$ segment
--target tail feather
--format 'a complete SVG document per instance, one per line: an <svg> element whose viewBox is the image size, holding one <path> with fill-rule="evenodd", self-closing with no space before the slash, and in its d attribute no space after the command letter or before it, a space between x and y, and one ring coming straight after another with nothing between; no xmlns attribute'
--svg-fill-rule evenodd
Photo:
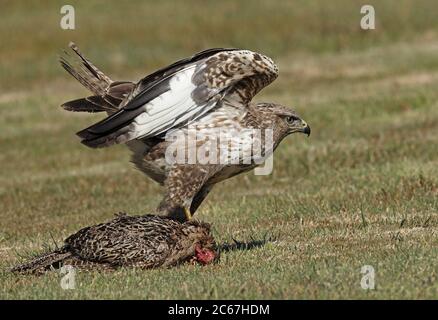
<svg viewBox="0 0 438 320"><path fill-rule="evenodd" d="M82 61L84 66L98 79L108 84L106 85L109 86L113 81L102 72L87 59L85 57L79 50L79 49L75 43L71 42L70 41L69 47L79 56Z"/></svg>
<svg viewBox="0 0 438 320"><path fill-rule="evenodd" d="M63 68L74 77L83 85L96 95L101 96L105 95L107 89L113 81L102 72L96 67L87 59L81 53L76 45L72 42L68 45L73 51L77 55L78 59L76 59L70 55L66 50L60 58L60 62Z"/></svg>
<svg viewBox="0 0 438 320"><path fill-rule="evenodd" d="M113 81L88 60L79 50L75 44L72 42L68 45L75 55L72 56L69 52L64 51L59 60L63 68L78 81L95 95L84 98L66 102L61 106L68 111L89 112L106 112L111 114L117 111L121 103L128 95L134 87L134 83L127 81Z"/></svg>
<svg viewBox="0 0 438 320"><path fill-rule="evenodd" d="M15 273L34 274L42 273L48 269L53 265L57 263L61 262L65 259L71 256L71 253L64 249L61 249L53 251L41 255L28 262L19 265L12 268L11 272Z"/></svg>
<svg viewBox="0 0 438 320"><path fill-rule="evenodd" d="M60 106L66 110L77 112L88 112L93 113L97 112L110 111L105 101L102 97L98 96L89 96L91 97L82 98L66 102Z"/></svg>

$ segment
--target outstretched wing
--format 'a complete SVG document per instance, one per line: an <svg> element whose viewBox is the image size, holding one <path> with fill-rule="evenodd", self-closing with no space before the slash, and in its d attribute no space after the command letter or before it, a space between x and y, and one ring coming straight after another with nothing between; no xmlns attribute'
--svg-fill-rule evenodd
<svg viewBox="0 0 438 320"><path fill-rule="evenodd" d="M216 106L219 100L225 99L237 106L244 105L259 91L274 80L277 76L278 70L270 58L257 53L245 50L229 49L210 49L199 53L190 58L181 60L142 79L122 104L122 108L117 112L103 120L79 132L78 135L84 144L90 147L103 147L118 143L123 143L134 139L151 137L159 135L170 129L176 128L202 116Z"/></svg>

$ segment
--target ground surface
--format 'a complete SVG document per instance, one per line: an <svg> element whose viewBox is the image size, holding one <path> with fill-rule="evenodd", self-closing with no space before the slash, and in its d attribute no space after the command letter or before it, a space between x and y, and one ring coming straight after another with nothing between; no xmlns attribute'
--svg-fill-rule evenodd
<svg viewBox="0 0 438 320"><path fill-rule="evenodd" d="M375 31L360 31L360 1L251 1L236 3L224 1L150 2L131 1L121 4L98 1L76 3L76 31L63 31L59 27L61 1L47 2L46 6L25 2L5 1L0 14L0 242L0 298L166 298L262 298L298 299L311 298L438 298L438 26L436 1L366 1L375 4L377 22ZM185 266L169 270L123 270L113 273L81 273L76 276L76 289L67 291L60 288L60 274L54 273L41 277L21 277L10 274L7 269L28 253L34 253L86 225L107 220L119 210L134 214L150 212L160 200L161 189L128 164L129 152L122 146L97 151L83 147L73 133L97 120L100 116L68 113L57 107L64 101L88 94L56 64L56 54L73 39L97 65L115 79L137 79L156 68L208 47L229 46L259 50L274 58L280 66L280 78L257 97L257 101L273 101L294 107L312 128L311 138L296 134L284 141L275 154L273 175L256 177L251 173L232 179L216 187L197 214L198 218L213 223L215 236L226 249L218 265L205 267ZM375 267L375 291L360 289L362 265ZM245 243L233 246L233 238Z"/></svg>

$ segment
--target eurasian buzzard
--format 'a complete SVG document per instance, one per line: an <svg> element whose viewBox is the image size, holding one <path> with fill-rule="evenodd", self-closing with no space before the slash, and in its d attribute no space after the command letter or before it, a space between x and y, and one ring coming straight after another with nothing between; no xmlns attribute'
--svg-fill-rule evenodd
<svg viewBox="0 0 438 320"><path fill-rule="evenodd" d="M278 68L270 58L259 53L245 50L219 48L206 50L174 63L147 76L136 83L127 81L113 81L98 69L80 53L76 45L71 42L70 47L75 54L64 53L60 60L62 67L92 92L92 96L64 103L62 107L69 111L107 112L109 117L77 133L84 145L95 148L124 143L133 151L132 162L143 172L157 182L165 186L165 195L158 208L158 212L182 220L189 220L213 186L218 182L254 168L260 163L256 161L256 153L251 149L245 158L241 153L233 157L227 155L226 161L194 162L168 161L168 149L176 143L165 138L176 131L185 138L178 146L190 153L191 129L203 134L195 143L195 147L202 145L211 133L218 130L231 132L239 147L244 150L256 143L260 146L262 157L266 158L272 153L284 137L295 132L310 134L310 127L292 109L273 103L251 103L252 98L262 89L277 78ZM205 154L219 153L225 146L211 143ZM273 139L271 148L265 147L266 130L271 130ZM261 136L247 135L247 128L262 131ZM224 148L233 148L227 144Z"/></svg>

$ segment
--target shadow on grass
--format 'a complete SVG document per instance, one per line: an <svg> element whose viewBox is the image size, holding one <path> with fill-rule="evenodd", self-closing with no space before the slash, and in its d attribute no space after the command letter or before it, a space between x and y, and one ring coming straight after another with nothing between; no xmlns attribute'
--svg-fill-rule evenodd
<svg viewBox="0 0 438 320"><path fill-rule="evenodd" d="M231 243L225 242L219 246L219 251L222 252L226 252L240 250L251 250L265 245L270 242L274 242L278 240L279 236L277 235L270 235L266 234L260 239L255 239L252 237L247 241L240 241L233 238Z"/></svg>

